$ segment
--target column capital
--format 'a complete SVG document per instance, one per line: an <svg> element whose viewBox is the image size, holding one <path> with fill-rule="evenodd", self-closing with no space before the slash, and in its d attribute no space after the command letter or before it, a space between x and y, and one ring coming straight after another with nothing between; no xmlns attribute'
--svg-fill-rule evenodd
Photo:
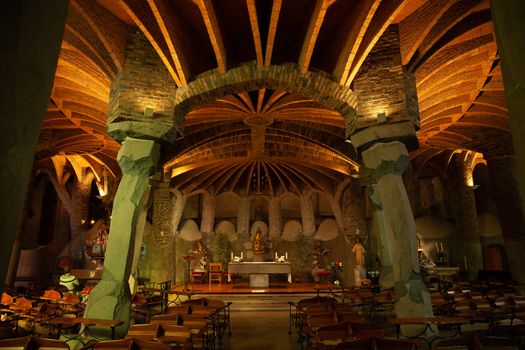
<svg viewBox="0 0 525 350"><path fill-rule="evenodd" d="M362 152L377 142L381 141L382 142L399 141L405 144L409 150L414 150L418 148L418 141L416 136L415 127L413 123L409 121L397 123L390 123L373 126L362 129L357 132L350 137L350 141L356 150Z"/></svg>
<svg viewBox="0 0 525 350"><path fill-rule="evenodd" d="M178 135L172 124L159 122L147 121L122 121L109 124L107 130L109 135L116 141L121 143L127 139L125 138L132 138L157 141L158 142L163 142L172 143Z"/></svg>
<svg viewBox="0 0 525 350"><path fill-rule="evenodd" d="M117 160L122 170L123 175L139 175L148 176L154 172L159 156L160 148L159 144L151 140L138 139L127 137L124 141L117 157Z"/></svg>
<svg viewBox="0 0 525 350"><path fill-rule="evenodd" d="M380 142L373 145L362 153L363 163L364 169L377 181L383 176L389 174L401 175L408 165L410 160L406 146L402 142L396 141L386 143Z"/></svg>

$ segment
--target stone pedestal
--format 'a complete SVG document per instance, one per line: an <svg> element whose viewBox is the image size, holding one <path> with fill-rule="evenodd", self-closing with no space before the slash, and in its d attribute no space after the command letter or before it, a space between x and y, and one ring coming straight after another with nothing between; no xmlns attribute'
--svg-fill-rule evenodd
<svg viewBox="0 0 525 350"><path fill-rule="evenodd" d="M362 267L357 267L355 268L354 269L355 286L360 286L363 279L366 279L366 269Z"/></svg>
<svg viewBox="0 0 525 350"><path fill-rule="evenodd" d="M264 253L260 253L254 252L253 255L253 262L264 262L265 260L265 255Z"/></svg>
<svg viewBox="0 0 525 350"><path fill-rule="evenodd" d="M267 274L250 274L250 287L253 288L268 288L269 286L269 275Z"/></svg>

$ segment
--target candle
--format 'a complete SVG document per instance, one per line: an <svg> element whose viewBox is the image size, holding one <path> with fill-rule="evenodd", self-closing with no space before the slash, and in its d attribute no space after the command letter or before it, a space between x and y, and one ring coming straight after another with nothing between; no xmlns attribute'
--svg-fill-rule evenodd
<svg viewBox="0 0 525 350"><path fill-rule="evenodd" d="M276 251L275 254L275 259L278 259L278 255Z"/></svg>
<svg viewBox="0 0 525 350"><path fill-rule="evenodd" d="M437 242L435 242L436 250L438 253L439 251L439 247Z"/></svg>
<svg viewBox="0 0 525 350"><path fill-rule="evenodd" d="M234 258L233 252L231 252L231 260L233 260L233 256Z"/></svg>
<svg viewBox="0 0 525 350"><path fill-rule="evenodd" d="M241 259L243 259L243 252L241 250Z"/></svg>
<svg viewBox="0 0 525 350"><path fill-rule="evenodd" d="M443 246L442 242L440 242L441 247L441 251L443 254Z"/></svg>
<svg viewBox="0 0 525 350"><path fill-rule="evenodd" d="M289 253L285 252L285 259L288 259L288 254Z"/></svg>

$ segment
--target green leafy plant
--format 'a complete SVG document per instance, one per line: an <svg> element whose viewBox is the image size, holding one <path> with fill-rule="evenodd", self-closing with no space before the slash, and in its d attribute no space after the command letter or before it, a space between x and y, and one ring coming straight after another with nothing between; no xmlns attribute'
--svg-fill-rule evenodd
<svg viewBox="0 0 525 350"><path fill-rule="evenodd" d="M292 270L296 278L300 278L305 277L307 273L306 268L310 266L310 255L312 247L311 246L311 240L306 236L300 234L294 242L293 240L292 247L290 257L290 262L292 266Z"/></svg>
<svg viewBox="0 0 525 350"><path fill-rule="evenodd" d="M226 267L229 261L231 248L229 242L227 238L224 234L219 231L215 233L214 240L215 249L214 256L214 262L221 262L223 266L223 270Z"/></svg>

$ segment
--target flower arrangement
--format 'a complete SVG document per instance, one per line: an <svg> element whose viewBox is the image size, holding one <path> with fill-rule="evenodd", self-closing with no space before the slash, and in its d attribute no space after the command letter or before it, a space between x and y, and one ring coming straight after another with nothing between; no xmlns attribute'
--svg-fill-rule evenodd
<svg viewBox="0 0 525 350"><path fill-rule="evenodd" d="M338 273L342 272L343 268L343 263L341 261L337 261L335 262L331 262L331 270L334 274L338 274Z"/></svg>

